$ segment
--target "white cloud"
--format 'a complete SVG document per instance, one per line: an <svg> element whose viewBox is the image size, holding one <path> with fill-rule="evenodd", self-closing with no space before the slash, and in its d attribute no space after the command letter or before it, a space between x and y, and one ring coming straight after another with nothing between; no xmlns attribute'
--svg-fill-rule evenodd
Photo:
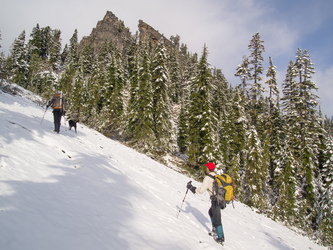
<svg viewBox="0 0 333 250"><path fill-rule="evenodd" d="M332 111L333 103L333 66L328 67L325 71L317 70L313 77L313 81L317 84L318 89L318 93L317 93L320 97L319 103L321 107L323 114L329 116L327 117L332 117L333 115L333 109Z"/></svg>

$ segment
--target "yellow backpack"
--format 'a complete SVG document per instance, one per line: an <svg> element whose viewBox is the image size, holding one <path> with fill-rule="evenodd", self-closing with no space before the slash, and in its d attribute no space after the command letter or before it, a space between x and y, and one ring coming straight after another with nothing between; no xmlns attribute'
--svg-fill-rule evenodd
<svg viewBox="0 0 333 250"><path fill-rule="evenodd" d="M219 205L222 210L226 207L226 203L228 203L233 200L234 195L234 191L233 182L232 178L228 175L227 174L224 174L220 175L215 175L214 177L213 190L213 196L215 196Z"/></svg>

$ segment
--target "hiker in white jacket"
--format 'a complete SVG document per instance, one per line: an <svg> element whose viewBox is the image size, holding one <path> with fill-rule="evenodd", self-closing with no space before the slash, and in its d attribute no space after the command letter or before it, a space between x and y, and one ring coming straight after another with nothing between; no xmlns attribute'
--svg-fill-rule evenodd
<svg viewBox="0 0 333 250"><path fill-rule="evenodd" d="M207 190L209 194L211 199L211 206L208 212L212 223L212 232L208 234L215 236L216 235L218 236L213 238L219 243L223 244L225 240L224 235L221 218L221 210L220 206L218 206L216 198L213 194L213 185L215 173L214 172L215 168L215 164L211 162L208 163L204 165L207 167L207 171L208 175L205 177L201 186L197 188L192 185L191 181L187 183L187 188L191 190L194 194L203 194Z"/></svg>

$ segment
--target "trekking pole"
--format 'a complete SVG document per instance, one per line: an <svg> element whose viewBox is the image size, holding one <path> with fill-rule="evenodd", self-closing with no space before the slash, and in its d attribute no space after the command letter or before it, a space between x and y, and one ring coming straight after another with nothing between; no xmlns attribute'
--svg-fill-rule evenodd
<svg viewBox="0 0 333 250"><path fill-rule="evenodd" d="M177 217L177 219L180 213L184 202L186 198L186 196L188 192L189 189L187 188L186 192L184 197L180 208L178 212ZM190 182L191 182L191 181L190 180Z"/></svg>
<svg viewBox="0 0 333 250"><path fill-rule="evenodd" d="M42 123L44 118L47 110L49 108L47 107L46 107L43 117L41 121L41 125Z"/></svg>

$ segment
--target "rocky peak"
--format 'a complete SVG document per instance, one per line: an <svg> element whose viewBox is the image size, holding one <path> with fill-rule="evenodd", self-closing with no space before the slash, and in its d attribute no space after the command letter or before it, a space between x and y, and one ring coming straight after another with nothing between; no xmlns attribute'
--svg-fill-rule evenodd
<svg viewBox="0 0 333 250"><path fill-rule="evenodd" d="M131 34L128 28L124 26L124 22L118 19L111 11L107 11L106 15L105 15L103 20L99 21L96 26L92 31L90 35L83 37L79 44L78 49L79 53L81 52L86 44L90 42L92 44L93 52L95 55L106 41L112 41L115 46L122 52L127 48L134 39Z"/></svg>
<svg viewBox="0 0 333 250"><path fill-rule="evenodd" d="M165 40L164 41L165 46L170 47L172 46L172 43L166 38L153 28L149 25L141 20L139 20L139 26L138 24L139 32L139 37L140 41L144 42L150 40L154 44L160 40L161 39Z"/></svg>
<svg viewBox="0 0 333 250"><path fill-rule="evenodd" d="M124 22L118 19L111 11L107 11L103 19L98 22L96 26L92 31L90 35L83 37L78 46L78 50L79 54L81 53L86 44L91 43L93 50L93 54L96 55L102 47L104 45L105 41L108 42L112 41L115 46L125 55L127 49L135 39L127 27L125 27ZM165 46L170 48L172 45L172 43L152 27L141 20L139 20L139 40L143 42L150 41L154 44L163 38Z"/></svg>

